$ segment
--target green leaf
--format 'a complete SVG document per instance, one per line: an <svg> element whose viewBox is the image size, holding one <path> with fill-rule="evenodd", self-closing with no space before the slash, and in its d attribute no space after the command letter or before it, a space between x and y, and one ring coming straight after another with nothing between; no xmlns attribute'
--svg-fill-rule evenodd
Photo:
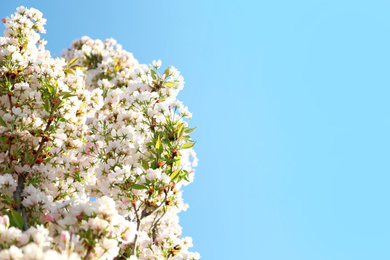
<svg viewBox="0 0 390 260"><path fill-rule="evenodd" d="M144 189L148 189L146 186L138 184L133 184L129 186L130 188L139 190Z"/></svg>
<svg viewBox="0 0 390 260"><path fill-rule="evenodd" d="M56 103L53 108L53 111L57 110L63 102L61 101L60 101Z"/></svg>
<svg viewBox="0 0 390 260"><path fill-rule="evenodd" d="M190 148L194 146L196 142L192 143L186 143L181 146L180 149L186 149Z"/></svg>
<svg viewBox="0 0 390 260"><path fill-rule="evenodd" d="M67 122L68 124L68 120L64 119L66 118L61 117L57 120L63 122Z"/></svg>
<svg viewBox="0 0 390 260"><path fill-rule="evenodd" d="M166 164L169 164L174 163L180 160L181 159L172 159L167 161L166 160Z"/></svg>
<svg viewBox="0 0 390 260"><path fill-rule="evenodd" d="M166 79L169 75L169 67L164 71L163 75L166 76L164 78Z"/></svg>
<svg viewBox="0 0 390 260"><path fill-rule="evenodd" d="M47 83L47 88L50 94L53 96L57 93L55 93L55 88L52 86L48 84Z"/></svg>
<svg viewBox="0 0 390 260"><path fill-rule="evenodd" d="M147 161L143 159L140 159L143 167L145 170L149 169L149 165Z"/></svg>
<svg viewBox="0 0 390 260"><path fill-rule="evenodd" d="M176 165L179 166L180 166L181 162L181 160L179 156L177 156L178 160L176 161Z"/></svg>
<svg viewBox="0 0 390 260"><path fill-rule="evenodd" d="M163 151L163 147L160 139L160 137L159 135L155 145L156 150L159 156L161 155Z"/></svg>
<svg viewBox="0 0 390 260"><path fill-rule="evenodd" d="M184 123L180 123L177 127L177 134L178 138L181 138L183 136L184 132Z"/></svg>
<svg viewBox="0 0 390 260"><path fill-rule="evenodd" d="M82 180L80 175L78 174L80 173L75 173L74 179L79 182L83 181Z"/></svg>
<svg viewBox="0 0 390 260"><path fill-rule="evenodd" d="M154 80L156 80L156 73L152 68L151 70L151 75Z"/></svg>
<svg viewBox="0 0 390 260"><path fill-rule="evenodd" d="M197 127L193 127L195 128L188 128L184 131L187 133L190 133L194 131Z"/></svg>
<svg viewBox="0 0 390 260"><path fill-rule="evenodd" d="M63 92L59 95L61 96L65 99L69 97L77 96L77 95L70 92Z"/></svg>
<svg viewBox="0 0 390 260"><path fill-rule="evenodd" d="M48 98L47 97L45 98L44 109L48 112L50 112L50 102Z"/></svg>
<svg viewBox="0 0 390 260"><path fill-rule="evenodd" d="M70 74L71 75L75 75L74 71L70 69L65 69L64 72L66 75Z"/></svg>
<svg viewBox="0 0 390 260"><path fill-rule="evenodd" d="M163 84L167 87L171 88L176 86L179 85L173 82L166 82Z"/></svg>
<svg viewBox="0 0 390 260"><path fill-rule="evenodd" d="M74 58L69 62L68 67L71 67L77 60L77 58Z"/></svg>
<svg viewBox="0 0 390 260"><path fill-rule="evenodd" d="M70 67L72 71L75 71L77 68L83 71L85 71L84 68L78 65L74 65Z"/></svg>
<svg viewBox="0 0 390 260"><path fill-rule="evenodd" d="M11 216L14 223L18 227L21 229L23 229L23 219L22 215L18 212L12 209L11 210Z"/></svg>
<svg viewBox="0 0 390 260"><path fill-rule="evenodd" d="M151 168L155 170L156 169L159 167L157 163L156 162L152 162L151 164Z"/></svg>
<svg viewBox="0 0 390 260"><path fill-rule="evenodd" d="M4 199L0 201L2 203L7 205L11 205L12 204L8 201Z"/></svg>
<svg viewBox="0 0 390 260"><path fill-rule="evenodd" d="M3 120L1 116L0 117L0 125L6 127L7 127L7 125L5 121Z"/></svg>
<svg viewBox="0 0 390 260"><path fill-rule="evenodd" d="M164 144L165 144L170 147L172 146L171 142L167 139L164 139L160 141Z"/></svg>
<svg viewBox="0 0 390 260"><path fill-rule="evenodd" d="M160 138L160 137L159 135L155 145L156 150L161 149L162 148L162 144Z"/></svg>
<svg viewBox="0 0 390 260"><path fill-rule="evenodd" d="M170 175L171 180L174 180L179 174L181 170L182 169L180 169L175 171L171 174L171 177Z"/></svg>
<svg viewBox="0 0 390 260"><path fill-rule="evenodd" d="M128 247L127 248L125 251L128 256L131 255L131 249L132 248Z"/></svg>
<svg viewBox="0 0 390 260"><path fill-rule="evenodd" d="M118 72L120 70L121 66L120 64L116 64L114 67L114 72Z"/></svg>

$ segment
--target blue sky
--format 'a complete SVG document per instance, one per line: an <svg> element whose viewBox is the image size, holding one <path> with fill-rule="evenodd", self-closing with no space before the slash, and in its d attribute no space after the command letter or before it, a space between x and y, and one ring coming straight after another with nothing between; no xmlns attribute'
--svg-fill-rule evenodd
<svg viewBox="0 0 390 260"><path fill-rule="evenodd" d="M0 6L0 17L12 14L18 5L39 8L48 20L47 33L44 37L48 42L47 48L57 55L75 39L85 35L98 39L115 38L142 63L149 63L154 59L162 59L165 65L173 65L181 71L187 83L180 97L193 113L192 126L200 126L193 134L197 141L196 148L200 161L195 182L186 188L184 196L191 208L180 216L184 234L194 238L194 250L199 251L204 260L250 259L269 260L390 260L390 212L389 207L390 159L390 73L390 2L373 0L281 1L248 0L236 1L162 1L158 0L136 1L31 1L1 1Z"/></svg>

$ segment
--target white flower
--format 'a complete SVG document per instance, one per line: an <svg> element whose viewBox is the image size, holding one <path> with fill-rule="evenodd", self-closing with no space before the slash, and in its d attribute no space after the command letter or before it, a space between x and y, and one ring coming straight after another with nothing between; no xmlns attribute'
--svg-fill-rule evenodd
<svg viewBox="0 0 390 260"><path fill-rule="evenodd" d="M163 62L159 59L158 61L154 60L152 62L152 66L157 69L159 69L161 67L162 63Z"/></svg>
<svg viewBox="0 0 390 260"><path fill-rule="evenodd" d="M12 245L9 250L2 250L0 253L0 260L16 260L23 259L23 255L22 251L18 248L16 246Z"/></svg>
<svg viewBox="0 0 390 260"><path fill-rule="evenodd" d="M28 260L43 259L44 255L45 255L42 249L35 243L29 243L29 244L23 247L22 249L24 253L24 259Z"/></svg>
<svg viewBox="0 0 390 260"><path fill-rule="evenodd" d="M147 171L146 178L150 180L153 180L161 178L161 170L159 169L154 170L152 169L148 169Z"/></svg>
<svg viewBox="0 0 390 260"><path fill-rule="evenodd" d="M23 56L18 52L14 52L11 57L12 61L16 63L19 63L23 61Z"/></svg>
<svg viewBox="0 0 390 260"><path fill-rule="evenodd" d="M38 10L34 8L30 8L30 10L29 10L31 15L37 20L40 19L42 19L43 13Z"/></svg>
<svg viewBox="0 0 390 260"><path fill-rule="evenodd" d="M19 6L21 7L17 7L16 9L19 14L26 13L24 14L29 14L30 12L30 10L23 6Z"/></svg>
<svg viewBox="0 0 390 260"><path fill-rule="evenodd" d="M15 90L20 90L18 89L22 90L26 90L30 89L29 86L29 84L24 82L20 83L16 83L14 86Z"/></svg>
<svg viewBox="0 0 390 260"><path fill-rule="evenodd" d="M162 182L166 183L170 183L171 179L166 173L163 173L161 176L161 178Z"/></svg>
<svg viewBox="0 0 390 260"><path fill-rule="evenodd" d="M17 51L17 47L13 45L10 45L3 50L4 54L5 55L7 56L11 54L12 53L16 52Z"/></svg>
<svg viewBox="0 0 390 260"><path fill-rule="evenodd" d="M19 107L12 107L12 111L14 115L16 115L20 117L27 117L27 115L23 113L22 112L21 108Z"/></svg>
<svg viewBox="0 0 390 260"><path fill-rule="evenodd" d="M3 119L5 122L9 122L8 123L13 121L14 120L14 116L8 113L7 113L3 115Z"/></svg>

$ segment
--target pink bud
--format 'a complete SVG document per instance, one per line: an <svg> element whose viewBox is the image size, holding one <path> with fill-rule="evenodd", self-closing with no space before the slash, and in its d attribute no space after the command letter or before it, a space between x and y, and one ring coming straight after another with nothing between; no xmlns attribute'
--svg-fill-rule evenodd
<svg viewBox="0 0 390 260"><path fill-rule="evenodd" d="M30 66L26 69L28 70L25 70L25 73L28 74L32 74L34 71L34 67Z"/></svg>
<svg viewBox="0 0 390 260"><path fill-rule="evenodd" d="M52 213L50 213L45 216L47 221L49 222L53 222L55 219L55 215Z"/></svg>
<svg viewBox="0 0 390 260"><path fill-rule="evenodd" d="M0 20L4 23L6 23L6 20L7 19L3 18Z"/></svg>
<svg viewBox="0 0 390 260"><path fill-rule="evenodd" d="M3 215L5 216L0 216L0 225L4 225L8 227L9 225L9 219L8 215Z"/></svg>
<svg viewBox="0 0 390 260"><path fill-rule="evenodd" d="M61 240L65 242L70 240L70 233L67 231L62 231L60 236Z"/></svg>

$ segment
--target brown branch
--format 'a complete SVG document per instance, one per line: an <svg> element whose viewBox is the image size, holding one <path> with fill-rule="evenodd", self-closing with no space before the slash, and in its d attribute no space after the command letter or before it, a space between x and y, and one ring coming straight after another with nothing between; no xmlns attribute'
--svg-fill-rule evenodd
<svg viewBox="0 0 390 260"><path fill-rule="evenodd" d="M25 205L21 205L22 209L23 225L23 230L26 231L29 227L27 221L27 217L26 210L24 206Z"/></svg>
<svg viewBox="0 0 390 260"><path fill-rule="evenodd" d="M152 234L153 242L153 244L156 239L157 233L156 235L157 231L157 227L159 223L162 219L166 213L167 211L168 210L164 210L164 212L159 219L155 222L153 226L153 230Z"/></svg>
<svg viewBox="0 0 390 260"><path fill-rule="evenodd" d="M19 173L18 176L17 187L14 193L14 200L16 204L17 202L16 210L22 215L23 219L23 230L27 230L29 227L28 228L27 215L26 210L22 203L23 199L21 195L24 189L24 183L26 179L26 176L24 172L23 173ZM39 147L35 155L32 165L35 164L43 148L43 146L45 142L45 137L43 136L39 145ZM50 127L52 121L53 120L49 118L48 122L44 131L44 135L47 132ZM23 157L22 161L22 165L23 165L25 161L25 157ZM12 107L12 104L11 97L9 96L10 103ZM10 148L12 144L11 142L10 146Z"/></svg>
<svg viewBox="0 0 390 260"><path fill-rule="evenodd" d="M136 231L137 229L137 234L136 234L134 239L133 246L131 253L131 255L135 255L136 251L136 245L138 237L138 233L140 226L141 222L140 220L138 221L137 219L137 227Z"/></svg>
<svg viewBox="0 0 390 260"><path fill-rule="evenodd" d="M137 210L135 206L135 204L132 204L134 209L137 220L138 221L140 221Z"/></svg>
<svg viewBox="0 0 390 260"><path fill-rule="evenodd" d="M45 136L42 136L42 138L39 145L38 149L36 153L32 164L35 164L43 148L44 142L45 144L45 138L46 140ZM52 119L50 118L49 117L48 122L45 129L43 133L44 134L48 131L52 122Z"/></svg>
<svg viewBox="0 0 390 260"><path fill-rule="evenodd" d="M138 233L140 226L141 220L138 214L138 212L136 208L135 204L136 203L132 204L134 209L137 221L137 227L136 232L137 232L134 238L133 247L131 253L131 255L135 255L136 251L136 245L138 237ZM142 214L141 217L142 219Z"/></svg>
<svg viewBox="0 0 390 260"><path fill-rule="evenodd" d="M12 116L13 114L13 110L12 112L13 105L12 100L12 96L13 95L9 94L8 95L10 106L10 112Z"/></svg>
<svg viewBox="0 0 390 260"><path fill-rule="evenodd" d="M164 205L165 205L166 202L168 197L168 192L165 192L165 197L162 203L154 209L148 212L145 212L145 217L146 217L152 214L158 210Z"/></svg>
<svg viewBox="0 0 390 260"><path fill-rule="evenodd" d="M85 257L86 260L90 260L93 259L89 257L91 256L89 256L93 249L94 248L90 245L88 245L88 249L87 253Z"/></svg>
<svg viewBox="0 0 390 260"><path fill-rule="evenodd" d="M153 229L154 223L155 223L157 219L159 214L157 213L159 212L157 212L152 222L152 224L149 229L149 233L153 232L152 231L152 227Z"/></svg>
<svg viewBox="0 0 390 260"><path fill-rule="evenodd" d="M134 204L133 205L137 219L137 234L136 234L134 239L133 246L132 250L131 255L135 255L136 251L136 245L138 237L138 233L142 219L152 214L161 208L166 202L168 196L168 192L167 191L163 191L165 192L165 197L162 203L154 209L148 212L147 210L148 206L148 203L146 199L145 207L142 212L141 216L139 217L138 213ZM151 194L150 193L149 196L149 200L151 196Z"/></svg>

